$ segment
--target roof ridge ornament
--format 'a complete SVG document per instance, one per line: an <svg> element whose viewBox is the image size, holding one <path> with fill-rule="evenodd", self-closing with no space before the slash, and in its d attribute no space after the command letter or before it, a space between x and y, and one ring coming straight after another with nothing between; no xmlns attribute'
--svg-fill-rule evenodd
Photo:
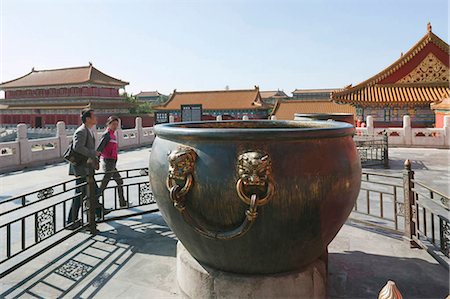
<svg viewBox="0 0 450 299"><path fill-rule="evenodd" d="M432 27L431 22L428 22L427 25L427 32L430 33L432 32Z"/></svg>

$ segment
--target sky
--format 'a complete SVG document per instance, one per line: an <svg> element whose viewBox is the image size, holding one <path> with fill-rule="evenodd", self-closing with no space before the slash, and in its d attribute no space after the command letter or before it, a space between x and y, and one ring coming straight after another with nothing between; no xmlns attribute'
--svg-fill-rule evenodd
<svg viewBox="0 0 450 299"><path fill-rule="evenodd" d="M36 70L88 65L91 61L95 67L109 75L131 83L125 89L134 94L144 91L156 90L169 95L175 88L179 91L196 90L237 89L248 89L258 85L261 90L283 90L289 94L296 88L338 88L363 81L388 66L414 45L426 32L426 23L431 22L434 32L444 40L449 41L449 8L447 0L398 1L390 0L371 1L357 0L313 1L201 0L195 1L145 0L82 0L76 1L54 0L31 1L17 0L0 0L0 81L4 82L29 73L33 66Z"/></svg>

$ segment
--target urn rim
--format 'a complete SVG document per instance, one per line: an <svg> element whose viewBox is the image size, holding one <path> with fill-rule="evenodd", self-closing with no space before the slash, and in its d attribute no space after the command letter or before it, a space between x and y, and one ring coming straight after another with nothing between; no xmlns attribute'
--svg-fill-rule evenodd
<svg viewBox="0 0 450 299"><path fill-rule="evenodd" d="M354 136L354 127L348 123L336 121L304 120L297 121L273 120L226 120L224 121L214 121L186 122L159 124L154 126L154 131L156 136L164 139L185 139L189 140L206 139L222 140L225 139L250 140L285 140L289 139L293 140L310 139L335 138L350 136Z"/></svg>

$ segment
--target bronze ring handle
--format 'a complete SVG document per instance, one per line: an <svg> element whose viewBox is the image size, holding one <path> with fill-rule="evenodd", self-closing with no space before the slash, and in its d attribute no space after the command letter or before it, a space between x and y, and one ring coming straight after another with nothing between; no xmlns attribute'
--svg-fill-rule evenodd
<svg viewBox="0 0 450 299"><path fill-rule="evenodd" d="M193 218L187 210L184 205L184 199L182 200L172 197L172 196L176 194L176 190L180 188L177 184L170 191L170 196L174 202L174 206L178 209L182 216L185 222L191 226L196 232L203 236L207 238L225 240L230 240L245 235L249 230L255 221L257 216L257 211L256 213L257 206L256 201L257 203L256 195L252 195L251 202L249 208L245 211L246 216L242 222L239 226L231 230L223 232L218 232L209 230Z"/></svg>
<svg viewBox="0 0 450 299"><path fill-rule="evenodd" d="M229 231L221 232L216 232L209 230L203 225L196 221L187 210L185 205L186 197L193 185L193 173L197 156L194 150L188 147L180 147L177 151L169 153L168 159L170 163L169 170L169 174L166 180L166 186L169 192L169 195L175 207L181 214L185 222L189 224L196 232L208 238L228 240L243 236L251 227L257 217L257 207L265 204L270 200L274 193L274 184L271 177L270 158L268 155L260 151L250 151L240 155L238 158L239 166L239 175L241 176L236 183L236 190L239 197L243 202L249 205L248 209L245 212L245 216L241 224L237 227ZM261 162L264 167L257 165L258 169L263 169L263 173L259 179L259 185L265 185L267 189L265 196L259 200L256 194L247 195L244 189L246 185L253 185L247 181L245 182L243 178L247 175L249 165L254 165L254 161ZM251 160L251 164L244 164ZM182 186L178 184L182 182Z"/></svg>
<svg viewBox="0 0 450 299"><path fill-rule="evenodd" d="M186 177L184 186L178 191L177 191L179 196L186 196L187 194L190 190L193 184L193 179L192 174L187 174ZM169 177L166 180L166 186L168 190L171 190L176 184L175 180Z"/></svg>
<svg viewBox="0 0 450 299"><path fill-rule="evenodd" d="M259 206L265 205L272 197L274 193L274 185L271 179L267 182L267 190L265 195L263 198L257 199L256 205ZM236 185L236 190L238 195L243 202L249 205L251 201L251 197L248 197L244 190L245 186L241 177L237 182Z"/></svg>

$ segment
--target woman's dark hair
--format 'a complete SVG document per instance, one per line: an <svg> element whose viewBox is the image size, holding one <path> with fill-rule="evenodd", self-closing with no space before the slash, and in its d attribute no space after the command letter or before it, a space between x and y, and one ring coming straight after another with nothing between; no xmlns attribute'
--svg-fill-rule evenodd
<svg viewBox="0 0 450 299"><path fill-rule="evenodd" d="M112 123L114 121L119 121L119 118L116 116L112 116L108 117L108 118L106 122L106 125L108 125Z"/></svg>
<svg viewBox="0 0 450 299"><path fill-rule="evenodd" d="M95 111L94 110L90 108L86 108L81 111L81 119L83 123L86 123L87 118L90 117L91 117L91 113Z"/></svg>

